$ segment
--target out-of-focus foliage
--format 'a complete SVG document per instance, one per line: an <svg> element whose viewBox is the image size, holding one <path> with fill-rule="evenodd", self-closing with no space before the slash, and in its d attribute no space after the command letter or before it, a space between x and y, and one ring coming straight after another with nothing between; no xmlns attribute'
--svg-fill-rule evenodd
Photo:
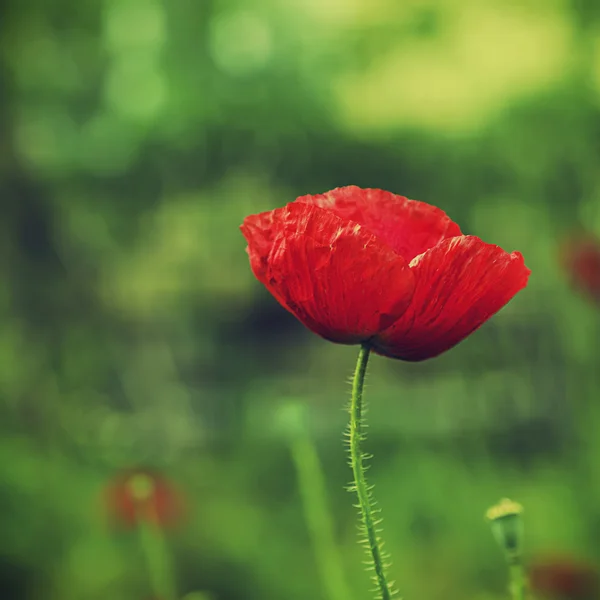
<svg viewBox="0 0 600 600"><path fill-rule="evenodd" d="M374 358L368 387L370 448L376 456L370 475L385 517L387 547L394 559L393 574L404 597L425 600L506 598L504 565L483 518L484 509L506 494L524 504L528 555L553 550L597 561L600 502L599 309L569 288L558 258L561 237L578 226L600 235L600 11L593 0L402 0L201 0L103 0L99 2L7 0L0 22L0 183L2 203L0 226L0 483L0 597L39 600L132 600L149 596L148 579L135 536L108 529L101 501L106 486L126 468L157 469L184 491L191 510L186 527L166 533L181 595L204 592L217 600L323 599L279 410L289 400L305 402L326 473L339 546L355 600L369 598L350 495L343 488L350 478L341 441L349 375L357 349L329 344L309 334L268 295L251 275L238 227L244 215L276 207L298 196L348 184L382 188L440 205L468 232L524 254L533 274L528 289L472 337L446 355L421 365Z"/></svg>

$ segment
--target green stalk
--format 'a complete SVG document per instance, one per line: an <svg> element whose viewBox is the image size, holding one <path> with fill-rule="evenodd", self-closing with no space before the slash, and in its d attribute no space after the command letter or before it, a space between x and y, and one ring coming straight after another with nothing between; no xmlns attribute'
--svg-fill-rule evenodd
<svg viewBox="0 0 600 600"><path fill-rule="evenodd" d="M526 577L521 559L518 556L509 566L510 590L512 600L525 600Z"/></svg>
<svg viewBox="0 0 600 600"><path fill-rule="evenodd" d="M146 562L152 593L162 600L176 600L177 596L175 581L171 559L161 525L161 520L155 504L156 487L153 478L144 473L138 473L131 478L128 483L130 492L137 505L136 523L140 547Z"/></svg>
<svg viewBox="0 0 600 600"><path fill-rule="evenodd" d="M296 468L305 517L309 529L322 583L330 600L350 600L351 595L346 583L339 551L335 541L334 529L327 503L327 493L323 471L315 446L308 433L303 431L293 438L290 443L291 454Z"/></svg>
<svg viewBox="0 0 600 600"><path fill-rule="evenodd" d="M148 518L140 518L137 525L140 545L146 561L152 592L157 598L164 600L176 600L177 596L176 589L170 556L168 551L163 533L159 526L155 521Z"/></svg>
<svg viewBox="0 0 600 600"><path fill-rule="evenodd" d="M350 462L354 476L354 484L351 489L356 492L361 516L361 523L365 536L364 542L370 558L369 562L375 573L374 580L380 593L381 600L391 600L393 593L391 584L387 581L385 559L382 549L383 544L376 528L379 522L375 520L374 501L371 490L366 482L365 473L365 456L362 450L362 443L365 439L363 417L363 390L370 350L368 344L363 344L360 349L352 384L352 391L350 411L350 429L349 433L350 451Z"/></svg>

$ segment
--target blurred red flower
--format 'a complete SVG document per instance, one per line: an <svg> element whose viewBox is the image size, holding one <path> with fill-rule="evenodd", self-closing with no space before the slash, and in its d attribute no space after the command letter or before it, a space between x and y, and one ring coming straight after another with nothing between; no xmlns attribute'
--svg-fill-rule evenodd
<svg viewBox="0 0 600 600"><path fill-rule="evenodd" d="M530 272L518 251L509 254L497 246L485 243L477 237L462 235L459 227L439 208L380 190L348 186L320 195L300 197L283 208L246 217L240 229L248 243L247 250L253 272L279 302L313 332L335 343L354 344L369 341L376 353L412 362L437 356L460 342L499 310L519 291L526 286Z"/></svg>
<svg viewBox="0 0 600 600"><path fill-rule="evenodd" d="M597 600L600 590L597 569L588 563L561 556L549 556L536 559L529 567L529 576L531 591L542 598L554 600Z"/></svg>
<svg viewBox="0 0 600 600"><path fill-rule="evenodd" d="M131 470L117 476L109 485L106 491L106 504L110 517L116 524L127 527L135 527L138 522L145 522L154 524L164 528L177 524L181 519L184 513L183 497L167 479L156 473L146 470Z"/></svg>
<svg viewBox="0 0 600 600"><path fill-rule="evenodd" d="M566 272L572 286L596 303L600 303L600 240L588 233L570 236L563 244L561 248L561 263Z"/></svg>

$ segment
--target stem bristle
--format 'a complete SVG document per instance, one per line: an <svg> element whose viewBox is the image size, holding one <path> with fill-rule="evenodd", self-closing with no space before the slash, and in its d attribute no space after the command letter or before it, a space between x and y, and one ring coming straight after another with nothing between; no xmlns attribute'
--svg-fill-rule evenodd
<svg viewBox="0 0 600 600"><path fill-rule="evenodd" d="M366 564L367 570L375 573L373 579L378 586L374 591L381 600L389 600L398 593L393 587L393 582L388 582L385 571L389 566L390 557L383 549L383 543L379 534L383 531L378 527L382 522L382 518L374 518L381 513L377 507L373 495L374 485L367 485L365 475L370 465L364 464L373 456L362 451L361 444L365 439L365 432L366 426L363 421L366 411L362 398L369 352L368 346L363 345L360 351L354 376L352 382L352 395L349 410L351 417L350 426L344 433L344 439L350 450L350 462L354 475L354 482L347 488L357 494L358 500L356 507L360 509L359 530L359 544L364 546L369 558Z"/></svg>

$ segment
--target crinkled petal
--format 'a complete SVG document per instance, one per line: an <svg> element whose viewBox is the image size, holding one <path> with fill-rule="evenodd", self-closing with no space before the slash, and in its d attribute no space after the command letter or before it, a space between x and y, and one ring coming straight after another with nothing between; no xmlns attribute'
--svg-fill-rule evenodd
<svg viewBox="0 0 600 600"><path fill-rule="evenodd" d="M392 327L377 336L373 342L375 351L382 355L409 361L419 361L434 357L453 347L479 327L513 298L515 294L526 286L530 271L524 264L523 256L519 252L508 253L497 246L485 243L475 236L462 236L444 241L434 248L415 258L410 265L415 275L416 287L410 307Z"/></svg>
<svg viewBox="0 0 600 600"><path fill-rule="evenodd" d="M314 205L330 210L340 217L358 223L374 234L408 261L432 248L445 239L462 235L459 226L450 219L443 210L423 202L413 200L378 189L362 189L356 186L348 186L335 189L324 194L300 196L296 202Z"/></svg>
<svg viewBox="0 0 600 600"><path fill-rule="evenodd" d="M289 310L285 301L269 283L267 273L268 258L273 246L275 238L283 231L283 225L278 218L283 216L284 208L247 216L239 228L249 244L246 249L249 259L251 268L255 276L279 302L283 306Z"/></svg>
<svg viewBox="0 0 600 600"><path fill-rule="evenodd" d="M265 283L267 264L267 260L272 248L274 240L280 231L279 224L276 217L282 210L275 210L247 216L240 228L241 231L248 243L247 252L249 256L251 267L256 277L263 283Z"/></svg>
<svg viewBox="0 0 600 600"><path fill-rule="evenodd" d="M341 218L329 211L302 203L292 203L282 209L277 209L273 218L279 231L266 262L266 286L281 303L311 330L327 339L338 343L351 344L362 342L387 328L401 316L410 303L414 289L414 276L406 261L359 224Z"/></svg>

